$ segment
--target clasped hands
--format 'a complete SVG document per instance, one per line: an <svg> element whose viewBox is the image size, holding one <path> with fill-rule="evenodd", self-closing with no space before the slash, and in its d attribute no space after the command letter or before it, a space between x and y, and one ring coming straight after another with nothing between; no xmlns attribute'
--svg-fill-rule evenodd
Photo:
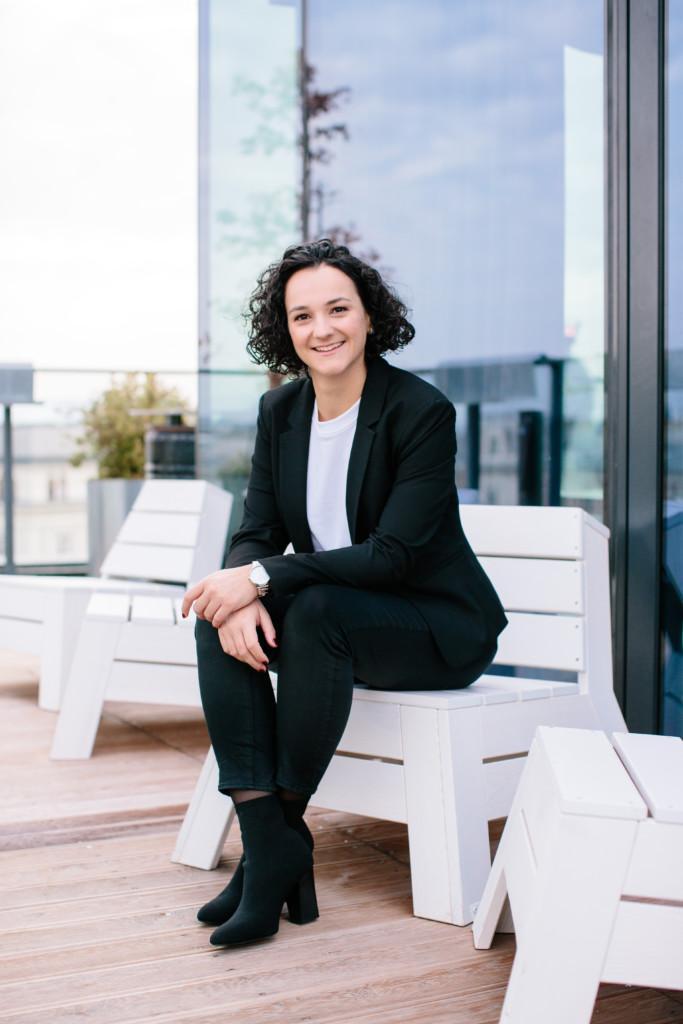
<svg viewBox="0 0 683 1024"><path fill-rule="evenodd" d="M263 604L258 598L255 584L249 578L251 564L217 571L190 587L185 593L182 604L182 615L186 618L192 606L198 619L207 620L217 629L223 651L261 671L267 671L268 658L259 644L256 627L260 625L267 641L271 646L276 646L276 636L271 617Z"/></svg>

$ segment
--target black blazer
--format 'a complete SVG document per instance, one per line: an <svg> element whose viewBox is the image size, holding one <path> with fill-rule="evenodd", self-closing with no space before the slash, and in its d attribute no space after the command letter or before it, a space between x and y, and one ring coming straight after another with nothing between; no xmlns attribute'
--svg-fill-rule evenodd
<svg viewBox="0 0 683 1024"><path fill-rule="evenodd" d="M496 592L469 545L461 526L454 472L456 449L455 408L443 393L414 374L377 357L368 361L348 470L345 501L352 546L315 553L308 526L306 507L307 463L315 391L309 377L298 378L263 394L259 404L256 438L242 524L232 537L225 567L234 567L259 559L270 576L272 594L288 594L318 582L392 592L404 596L422 613L445 660L456 669L495 653L498 635L508 622ZM291 540L295 553L281 554Z"/></svg>

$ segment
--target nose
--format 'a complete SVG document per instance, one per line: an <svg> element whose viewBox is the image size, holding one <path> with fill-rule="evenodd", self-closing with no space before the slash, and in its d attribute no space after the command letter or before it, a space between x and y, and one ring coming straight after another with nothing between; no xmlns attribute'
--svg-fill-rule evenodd
<svg viewBox="0 0 683 1024"><path fill-rule="evenodd" d="M313 321L313 336L315 340L322 341L330 338L333 332L328 318L323 314L322 314L315 317Z"/></svg>

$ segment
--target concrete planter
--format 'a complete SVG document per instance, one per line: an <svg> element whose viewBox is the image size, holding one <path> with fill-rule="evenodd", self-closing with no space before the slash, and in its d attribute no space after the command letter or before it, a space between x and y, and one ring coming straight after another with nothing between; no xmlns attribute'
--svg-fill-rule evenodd
<svg viewBox="0 0 683 1024"><path fill-rule="evenodd" d="M89 574L96 575L124 520L144 483L143 479L116 479L89 480L87 486L88 518L88 542Z"/></svg>

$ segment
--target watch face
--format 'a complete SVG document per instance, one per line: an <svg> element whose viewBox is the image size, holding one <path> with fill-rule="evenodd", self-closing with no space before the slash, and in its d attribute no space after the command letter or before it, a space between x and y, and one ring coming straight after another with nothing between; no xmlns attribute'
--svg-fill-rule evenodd
<svg viewBox="0 0 683 1024"><path fill-rule="evenodd" d="M263 566L255 566L250 575L250 579L255 583L259 585L265 585L269 580L269 576Z"/></svg>

